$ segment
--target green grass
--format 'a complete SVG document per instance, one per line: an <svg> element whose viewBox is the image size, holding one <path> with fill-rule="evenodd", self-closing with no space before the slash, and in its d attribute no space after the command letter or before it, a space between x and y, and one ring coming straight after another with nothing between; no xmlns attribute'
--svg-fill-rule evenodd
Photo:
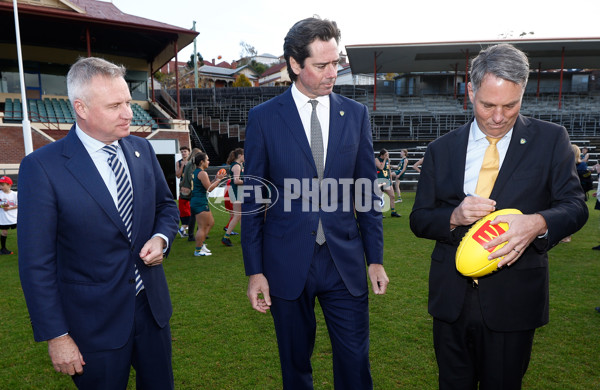
<svg viewBox="0 0 600 390"><path fill-rule="evenodd" d="M238 236L232 237L235 247L227 248L219 243L227 216L215 211L216 224L207 242L214 255L206 258L193 258L194 244L178 237L165 264L174 310L171 322L173 342L173 361L176 389L281 389L281 381L276 341L271 317L252 310L246 298L246 282ZM524 381L524 389L600 389L600 316L593 308L600 305L600 253L589 249L600 242L600 212L591 209L589 223L567 244L560 244L550 252L550 324L537 331L530 366ZM384 218L385 250L384 262L391 282L386 296L371 296L371 366L376 389L437 389L437 371L431 337L431 318L427 312L427 284L430 254L434 242L415 238L408 227L408 217L414 197L414 193L404 193L405 202L397 206L403 218ZM0 352L0 389L74 389L70 378L54 372L47 354L46 343L34 343L18 275L17 256L0 256L0 338L2 345ZM330 346L321 312L317 308L318 328L313 361L315 389L333 389ZM16 251L16 234L11 230L8 240L8 247ZM128 388L134 388L134 371ZM587 202L592 209L593 199Z"/></svg>

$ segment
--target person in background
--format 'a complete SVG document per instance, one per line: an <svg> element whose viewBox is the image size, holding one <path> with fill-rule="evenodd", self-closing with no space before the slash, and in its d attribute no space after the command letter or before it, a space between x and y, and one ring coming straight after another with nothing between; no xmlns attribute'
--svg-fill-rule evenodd
<svg viewBox="0 0 600 390"><path fill-rule="evenodd" d="M192 213L195 217L198 228L195 235L196 245L194 256L209 256L213 253L206 247L205 240L210 230L214 224L214 219L209 207L208 195L220 182L227 174L218 175L211 181L206 171L210 163L209 158L205 152L199 152L191 161L196 167L193 173L193 188L190 203Z"/></svg>
<svg viewBox="0 0 600 390"><path fill-rule="evenodd" d="M390 200L391 217L401 217L395 210L395 197L394 192L391 181L392 173L391 169L390 162L389 152L385 149L381 149L379 155L375 160L375 165L377 169L377 177L378 183L382 191L387 194Z"/></svg>
<svg viewBox="0 0 600 390"><path fill-rule="evenodd" d="M334 385L336 389L373 389L369 358L369 305L367 273L375 295L385 294L389 281L383 266L383 231L381 210L374 205L354 211L353 202L379 198L375 190L376 178L369 113L365 106L332 92L337 77L340 32L335 22L314 17L299 21L290 29L284 40L284 55L293 85L282 94L254 108L249 112L244 149L245 157L244 188L253 189L244 192L241 241L248 284L247 295L253 309L265 314L269 309L273 317L278 344L284 389L313 389L311 361L316 332L315 301L318 297L327 325L332 350ZM306 190L296 198L286 194L290 183L305 183ZM324 197L334 206L328 209L305 206ZM255 194L259 189L272 206L265 211L265 203ZM357 187L342 184L360 181L368 186ZM325 180L337 190L326 191ZM278 194L286 198L276 202L274 197Z"/></svg>
<svg viewBox="0 0 600 390"><path fill-rule="evenodd" d="M580 159L581 161L586 163L587 164L589 160L589 152L588 148L584 146L585 147L582 147L580 155Z"/></svg>
<svg viewBox="0 0 600 390"><path fill-rule="evenodd" d="M238 192L239 187L243 185L244 157L244 150L241 148L236 148L231 152L226 164L230 164L229 175L231 179L230 186L228 189L230 202L232 203L231 218L228 223L226 233L222 239L222 243L227 246L232 246L230 236L233 232L233 230L241 218L241 192Z"/></svg>
<svg viewBox="0 0 600 390"><path fill-rule="evenodd" d="M395 203L401 203L402 199L400 187L400 182L404 175L406 171L408 164L408 150L403 148L400 152L400 160L395 170L392 175L392 179L394 182L394 192L397 198L396 197Z"/></svg>
<svg viewBox="0 0 600 390"><path fill-rule="evenodd" d="M439 372L439 389L484 389L519 390L529 364L535 329L549 322L549 286L548 251L563 238L579 230L588 219L588 210L577 176L568 134L565 127L520 115L521 104L530 71L527 56L510 44L499 44L484 49L472 61L467 89L475 117L466 124L440 137L428 145L410 220L411 229L417 237L435 240L429 276L429 312L433 317L433 341ZM456 271L455 258L458 245L472 224L493 211L515 207L523 213L496 217L490 224L507 223L510 228L506 232L492 235L483 247L491 252L496 245L506 244L489 255L489 260L500 257L498 271L475 280Z"/></svg>
<svg viewBox="0 0 600 390"><path fill-rule="evenodd" d="M1 241L0 255L9 255L14 254L6 246L8 230L17 228L17 220L18 212L17 214L18 202L17 193L11 190L13 183L12 179L7 176L1 176L0 180L0 243Z"/></svg>
<svg viewBox="0 0 600 390"><path fill-rule="evenodd" d="M420 173L421 171L421 165L422 165L424 161L424 157L421 157L418 161L413 164L412 167L413 169Z"/></svg>
<svg viewBox="0 0 600 390"><path fill-rule="evenodd" d="M189 198L185 197L181 197L181 190L178 204L180 212L180 219L181 225L178 231L179 235L183 237L187 236L188 224L189 226L190 213ZM188 162L190 151L189 147L185 146L186 145L180 147L180 152L183 158L176 162L176 177L181 180L185 166Z"/></svg>
<svg viewBox="0 0 600 390"><path fill-rule="evenodd" d="M189 209L189 211L184 209L184 215L188 213L188 226L187 230L188 242L195 242L196 216L192 212L189 202L191 200L193 185L194 171L197 167L193 162L194 157L202 151L198 148L193 148L183 171L180 181L180 198L188 200L186 205Z"/></svg>
<svg viewBox="0 0 600 390"><path fill-rule="evenodd" d="M163 263L178 229L178 210L152 146L145 138L130 135L130 124L132 119L131 96L125 77L125 68L96 57L81 58L71 66L67 76L67 91L76 115L76 122L66 136L27 155L20 164L18 197L19 203L18 228L19 273L36 341L46 341L54 370L69 375L79 389L126 389L132 365L136 372L136 387L146 389L174 389L171 355L171 335L169 323L172 309ZM82 213L93 223L82 223Z"/></svg>

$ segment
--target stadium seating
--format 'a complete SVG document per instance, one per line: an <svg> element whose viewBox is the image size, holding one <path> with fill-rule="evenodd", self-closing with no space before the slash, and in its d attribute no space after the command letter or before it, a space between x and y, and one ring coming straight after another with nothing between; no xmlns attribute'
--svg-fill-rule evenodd
<svg viewBox="0 0 600 390"><path fill-rule="evenodd" d="M65 124L74 123L76 119L75 113L73 107L68 99L52 98L45 98L43 99L29 99L27 102L28 112L31 122L58 124ZM20 99L16 99L6 98L4 120L7 122L21 122L23 118L22 113L22 105ZM138 104L134 103L132 106L133 116L132 125L139 126L150 126L153 130L158 128L156 121Z"/></svg>

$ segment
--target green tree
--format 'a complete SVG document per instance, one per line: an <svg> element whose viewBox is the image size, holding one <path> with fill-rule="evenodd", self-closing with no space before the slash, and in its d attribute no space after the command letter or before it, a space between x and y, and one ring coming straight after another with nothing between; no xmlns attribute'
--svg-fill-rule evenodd
<svg viewBox="0 0 600 390"><path fill-rule="evenodd" d="M249 66L258 74L261 75L269 68L269 66L263 63L257 62L254 60L252 60Z"/></svg>
<svg viewBox="0 0 600 390"><path fill-rule="evenodd" d="M189 60L186 64L186 66L190 69L194 69L194 64L193 59L194 61L194 57L193 53L192 53ZM204 65L203 58L201 54L200 53L196 53L197 58L199 67Z"/></svg>
<svg viewBox="0 0 600 390"><path fill-rule="evenodd" d="M231 85L234 87L251 87L252 85L250 81L247 77L247 76L243 74L239 74L236 78L235 82Z"/></svg>

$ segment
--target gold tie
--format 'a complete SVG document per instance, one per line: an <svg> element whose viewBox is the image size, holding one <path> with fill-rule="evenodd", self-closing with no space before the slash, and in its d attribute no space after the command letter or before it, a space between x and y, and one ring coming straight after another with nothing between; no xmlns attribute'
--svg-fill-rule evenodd
<svg viewBox="0 0 600 390"><path fill-rule="evenodd" d="M478 195L482 197L489 198L491 193L499 171L499 154L496 145L500 138L496 138L486 137L490 145L486 149L481 167L475 192Z"/></svg>

